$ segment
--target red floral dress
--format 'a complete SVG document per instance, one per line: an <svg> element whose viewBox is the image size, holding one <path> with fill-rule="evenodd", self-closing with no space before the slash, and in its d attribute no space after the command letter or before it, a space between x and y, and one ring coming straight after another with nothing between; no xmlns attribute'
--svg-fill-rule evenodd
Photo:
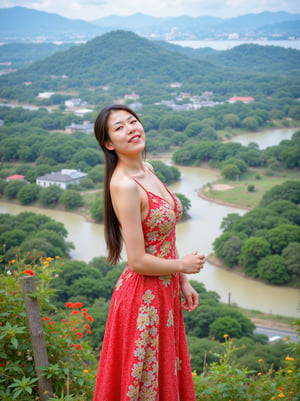
<svg viewBox="0 0 300 401"><path fill-rule="evenodd" d="M182 314L178 273L164 276L148 276L132 272L128 265L118 280L112 298L100 360L94 396L94 401L195 401L195 397L183 318ZM136 181L146 192L149 200L149 212L143 223L143 228L146 252L161 258L176 258L175 241L175 224L182 214L182 205L176 196L170 193L174 201L175 209L164 199L146 190L140 183Z"/></svg>

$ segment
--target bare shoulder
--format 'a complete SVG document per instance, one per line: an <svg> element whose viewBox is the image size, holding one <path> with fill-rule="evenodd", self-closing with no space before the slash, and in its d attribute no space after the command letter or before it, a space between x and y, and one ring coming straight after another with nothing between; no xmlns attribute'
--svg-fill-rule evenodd
<svg viewBox="0 0 300 401"><path fill-rule="evenodd" d="M133 194L133 195L137 194L138 190L138 188L134 180L128 176L116 174L117 175L113 175L110 184L110 188L111 192L120 195L122 194L127 195Z"/></svg>
<svg viewBox="0 0 300 401"><path fill-rule="evenodd" d="M154 169L152 165L148 162L144 162L144 166L151 170L153 173L154 171Z"/></svg>

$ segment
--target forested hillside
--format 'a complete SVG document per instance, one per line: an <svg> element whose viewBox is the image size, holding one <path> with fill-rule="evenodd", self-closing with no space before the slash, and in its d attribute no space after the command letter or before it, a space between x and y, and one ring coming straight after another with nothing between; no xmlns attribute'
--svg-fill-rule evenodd
<svg viewBox="0 0 300 401"><path fill-rule="evenodd" d="M281 52L276 48L272 54L272 59L277 60L276 53L289 61L280 63L280 75L274 81L274 73L270 74L270 68L265 66L272 64L269 59L263 60L262 49L254 48L255 52L253 57L251 46L232 51L226 58L230 66L235 65L235 69L215 65L206 59L192 59L164 48L157 43L140 37L131 32L115 31L96 38L86 43L55 54L43 60L35 62L30 66L13 73L0 77L0 97L6 99L15 99L19 97L30 102L42 90L53 91L82 90L87 89L85 96L90 98L97 87L97 94L109 85L109 93L114 97L134 91L146 99L146 103L151 102L150 97L155 101L169 99L174 92L170 85L175 82L180 82L182 92L198 95L206 91L213 92L216 99L225 100L235 95L246 96L252 96L258 100L280 97L298 98L300 90L300 78L299 74L282 75L283 68L291 71L293 64L299 60L299 51L293 51ZM244 66L250 58L253 66L258 59L260 67L257 72L264 70L265 74L255 73L253 68L237 71L239 65ZM24 86L25 81L30 81L30 86ZM236 62L241 57L241 63Z"/></svg>

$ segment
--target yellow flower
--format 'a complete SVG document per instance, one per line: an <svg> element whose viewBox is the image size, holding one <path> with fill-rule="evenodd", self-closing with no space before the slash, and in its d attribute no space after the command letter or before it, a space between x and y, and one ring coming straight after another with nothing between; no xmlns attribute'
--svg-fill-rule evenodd
<svg viewBox="0 0 300 401"><path fill-rule="evenodd" d="M90 371L88 369L84 369L83 371L84 373L88 373Z"/></svg>
<svg viewBox="0 0 300 401"><path fill-rule="evenodd" d="M285 360L290 361L294 361L294 358L292 357L287 356L285 359Z"/></svg>
<svg viewBox="0 0 300 401"><path fill-rule="evenodd" d="M226 338L230 336L228 334L224 334L223 337L223 338L227 339Z"/></svg>
<svg viewBox="0 0 300 401"><path fill-rule="evenodd" d="M192 374L192 376L197 376L197 375L196 371L193 371Z"/></svg>
<svg viewBox="0 0 300 401"><path fill-rule="evenodd" d="M280 398L284 398L285 397L284 392L283 394L282 392L278 394L279 399Z"/></svg>
<svg viewBox="0 0 300 401"><path fill-rule="evenodd" d="M292 370L288 370L288 373L292 373L294 371Z"/></svg>
<svg viewBox="0 0 300 401"><path fill-rule="evenodd" d="M13 264L17 261L15 260L11 260L10 263Z"/></svg>
<svg viewBox="0 0 300 401"><path fill-rule="evenodd" d="M259 359L258 362L263 362L263 359Z"/></svg>
<svg viewBox="0 0 300 401"><path fill-rule="evenodd" d="M262 375L262 373L260 372L258 372L257 375L258 376Z"/></svg>

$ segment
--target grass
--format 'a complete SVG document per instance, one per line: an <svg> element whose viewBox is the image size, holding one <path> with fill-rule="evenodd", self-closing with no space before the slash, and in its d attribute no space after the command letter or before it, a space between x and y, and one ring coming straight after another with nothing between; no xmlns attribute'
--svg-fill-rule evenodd
<svg viewBox="0 0 300 401"><path fill-rule="evenodd" d="M281 172L276 172L276 176L267 176L264 169L256 169L252 168L238 181L234 181L223 179L217 180L210 186L206 186L202 191L203 194L210 199L224 203L238 206L251 209L258 205L265 192L274 186L279 185L288 180L299 180L299 172L285 170ZM226 184L233 188L221 191L214 189L215 184ZM254 192L248 192L248 185L254 185ZM257 178L258 174L260 178Z"/></svg>

